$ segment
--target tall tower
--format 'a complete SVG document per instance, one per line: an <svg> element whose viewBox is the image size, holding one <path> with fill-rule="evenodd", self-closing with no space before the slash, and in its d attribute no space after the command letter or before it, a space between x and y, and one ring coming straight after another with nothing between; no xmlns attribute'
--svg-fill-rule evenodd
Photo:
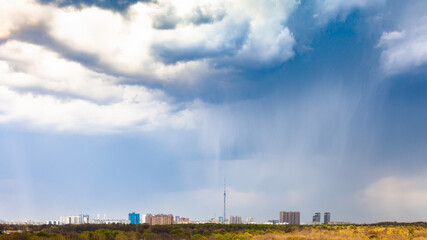
<svg viewBox="0 0 427 240"><path fill-rule="evenodd" d="M225 224L226 216L226 191L225 178L224 180L224 213L223 220Z"/></svg>

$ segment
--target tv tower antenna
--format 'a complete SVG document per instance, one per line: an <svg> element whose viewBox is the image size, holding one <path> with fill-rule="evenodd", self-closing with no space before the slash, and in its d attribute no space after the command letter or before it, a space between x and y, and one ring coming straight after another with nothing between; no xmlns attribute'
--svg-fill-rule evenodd
<svg viewBox="0 0 427 240"><path fill-rule="evenodd" d="M226 189L225 178L224 181L224 214L223 223L225 223L226 219Z"/></svg>

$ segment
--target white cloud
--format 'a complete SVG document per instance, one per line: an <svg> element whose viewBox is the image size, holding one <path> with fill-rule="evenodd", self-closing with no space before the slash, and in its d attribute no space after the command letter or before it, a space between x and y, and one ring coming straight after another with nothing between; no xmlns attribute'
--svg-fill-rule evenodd
<svg viewBox="0 0 427 240"><path fill-rule="evenodd" d="M427 16L422 16L412 20L405 24L404 30L400 31L384 32L381 37L377 46L383 48L381 56L381 64L386 75L392 75L408 71L416 67L418 67L427 63Z"/></svg>
<svg viewBox="0 0 427 240"><path fill-rule="evenodd" d="M241 15L243 9L250 21L250 32L247 40L241 50L238 52L237 57L238 61L245 61L249 60L256 63L262 63L266 64L276 63L280 63L294 56L293 48L295 41L292 34L287 27L282 25L287 21L290 14L294 11L298 4L296 1L267 1L265 0L261 2L257 1L252 1L240 2L234 6L235 16Z"/></svg>
<svg viewBox="0 0 427 240"><path fill-rule="evenodd" d="M123 84L126 75L143 82L155 80L185 84L220 76L237 71L247 64L258 67L280 64L294 56L293 48L295 41L291 32L285 25L288 17L299 4L296 0L279 1L269 0L222 1L190 0L181 1L161 0L151 3L138 3L131 5L125 13L119 13L93 6L57 8L53 5L42 4L35 0L4 1L0 2L0 38L7 40L0 45L0 123L24 123L28 126L63 131L107 132L128 129L149 129L165 126L184 128L193 126L193 110L187 105L176 106L163 91ZM42 42L30 43L31 39L19 39L15 33L27 31L35 26L38 31L45 31L47 36L57 43L56 47L44 46ZM177 22L162 29L154 27L153 20L166 11L174 13L173 18L165 20ZM93 65L86 65L66 58L69 52L62 54L63 46L74 55L91 56Z"/></svg>
<svg viewBox="0 0 427 240"><path fill-rule="evenodd" d="M427 176L400 177L396 176L391 176L380 179L366 187L365 189L358 193L358 201L367 207L376 214L381 215L383 219L407 220L405 216L416 216L420 217L420 220L426 220L424 213L427 212L427 185L425 184L427 181Z"/></svg>
<svg viewBox="0 0 427 240"><path fill-rule="evenodd" d="M313 17L318 19L320 24L326 24L329 20L333 20L337 17L345 18L349 13L355 9L359 9L377 6L382 5L387 1L385 0L316 0L316 9L317 13Z"/></svg>
<svg viewBox="0 0 427 240"><path fill-rule="evenodd" d="M86 8L80 10L72 8L65 8L55 10L53 19L49 23L49 32L52 37L74 50L97 56L101 64L107 65L117 71L126 72L137 72L143 69L146 71L150 69L149 63L151 59L149 55L149 45L152 38L153 32L151 28L151 21L146 12L147 10L144 4L139 4L131 9L128 20L118 13L94 7Z"/></svg>
<svg viewBox="0 0 427 240"><path fill-rule="evenodd" d="M392 32L383 32L383 33L378 44L377 43L377 47L379 47L387 45L396 41L404 38L406 34L405 33L404 31L398 32L400 31L394 31Z"/></svg>
<svg viewBox="0 0 427 240"><path fill-rule="evenodd" d="M94 72L77 63L61 58L58 54L37 45L15 41L10 41L0 47L0 123L23 123L33 127L62 131L105 132L112 132L132 129L141 130L147 130L160 127L175 127L184 128L191 127L191 110L181 110L169 103L168 98L162 91L148 89L144 87L119 84L119 79L107 75Z"/></svg>
<svg viewBox="0 0 427 240"><path fill-rule="evenodd" d="M214 73L220 74L225 70L217 70L214 66L221 62L226 58L236 63L242 60L266 64L278 64L294 56L293 47L295 41L292 34L284 24L299 3L295 0L281 1L265 0L261 3L253 0L239 1L206 1L198 0L178 1L162 0L155 3L138 3L130 6L127 12L123 14L95 7L89 7L78 9L72 7L57 9L37 6L49 12L44 22L49 35L62 44L75 51L95 56L101 65L120 74L129 74L154 77L161 80L172 81L195 81L197 77ZM168 9L174 9L175 28L165 30L153 28L153 23L159 19L158 15ZM212 17L212 21L205 22L205 24L193 24L194 14L202 10L205 18ZM163 59L153 54L153 47L169 50L164 54ZM174 57L171 65L165 58ZM181 74L186 75L188 79L182 79ZM32 4L37 5L29 0Z"/></svg>
<svg viewBox="0 0 427 240"><path fill-rule="evenodd" d="M119 100L122 96L122 87L115 85L118 81L116 78L89 70L78 63L67 60L62 58L56 53L37 45L16 41L10 41L0 46L0 66L1 76L0 83L5 86L16 88L39 88L57 93L70 94L81 97L101 101L110 101Z"/></svg>
<svg viewBox="0 0 427 240"><path fill-rule="evenodd" d="M16 31L20 30L22 28L39 24L44 21L50 18L50 14L52 13L53 9L47 6L42 6L32 1L22 0L15 0L11 1L7 0L2 0L0 3L0 39L4 39L7 38Z"/></svg>

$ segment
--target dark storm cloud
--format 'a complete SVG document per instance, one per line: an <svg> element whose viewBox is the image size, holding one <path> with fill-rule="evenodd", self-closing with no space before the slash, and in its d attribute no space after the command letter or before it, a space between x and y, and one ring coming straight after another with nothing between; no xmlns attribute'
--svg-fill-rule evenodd
<svg viewBox="0 0 427 240"><path fill-rule="evenodd" d="M141 203L140 199L148 199L152 202L165 202L174 214L190 214L197 204L180 204L183 210L179 213L173 205L179 197L174 191L185 193L186 199L180 202L192 203L197 197L186 190L211 189L226 176L232 187L244 193L259 193L259 200L250 205L231 208L237 214L251 214L257 209L256 221L271 219L283 208L293 208L301 211L304 223L316 211L331 211L335 220L358 222L379 221L385 215L391 220L400 220L403 215L412 220L425 219L427 193L425 187L413 190L420 195L409 195L393 184L378 185L373 183L396 183L408 181L413 186L421 185L424 178L406 178L415 175L425 176L426 169L427 115L427 90L425 65L397 75L383 77L380 73L382 49L376 47L383 32L402 31L396 23L400 10L405 8L401 1L388 1L383 12L371 11L353 11L355 1L335 1L335 10L328 12L319 25L314 2L304 1L286 24L301 51L289 58L280 58L285 51L274 51L264 66L254 60L270 49L276 41L261 41L241 57L240 51L250 40L250 24L227 24L229 18L202 8L194 10L192 15L181 16L181 20L175 18L172 8L153 16L157 29L178 29L184 23L201 32L180 39L164 37L168 31L159 31L164 36L151 45L151 54L167 64L208 58L213 67L241 68L221 80L211 75L191 86L177 83L167 84L160 83L175 102L191 103L196 99L202 103L181 105L202 119L193 131L167 129L134 135L92 136L43 134L33 137L19 125L16 131L0 127L0 162L0 172L18 182L12 185L25 194L11 194L0 200L0 209L7 216L15 216L16 209L26 212L23 208L31 199L30 188L34 193L34 211L41 216L53 211L48 202L64 203L56 206L54 218L58 213L83 208L68 200L71 196L83 191L87 199L81 203L91 209L99 205L99 194L111 193L102 204L104 209L117 209L129 202L119 196L129 196L138 200L133 207L152 212L153 206ZM14 38L44 46L87 67L109 74L115 70L99 63L99 55L83 54L84 50L74 50L49 37L42 25L16 33ZM377 185L398 197L379 200L402 200L398 195L415 196L423 204L413 205L407 201L397 204L382 204L384 208L374 213L366 206L376 207L375 198L382 195L375 191L362 206L358 204L357 192L375 190ZM88 1L41 1L62 6L80 6L84 4L119 10L137 1L122 1L122 8L115 6L120 3ZM84 169L84 189L70 177L61 176L70 169L75 170ZM211 204L189 217L207 218L217 211ZM70 94L57 96L57 92L28 88L21 90L58 97L78 97ZM132 182L142 182L146 191L135 191L135 186L128 184L130 175ZM153 201L153 193L167 191L168 197ZM153 173L161 173L162 181L150 184ZM414 23L419 34L413 36L425 36L426 29ZM293 42L279 42L278 49L286 45L293 49ZM98 173L110 183L100 186ZM46 172L43 163L52 163L52 169ZM291 202L288 193L294 191L296 195L295 201ZM268 36L259 31L256 35L268 40ZM236 201L237 196L230 194L230 201ZM59 194L51 189L59 189L65 193ZM135 76L135 82L145 77ZM97 166L107 166L100 172ZM272 25L262 24L264 30ZM55 181L62 177L62 182Z"/></svg>
<svg viewBox="0 0 427 240"><path fill-rule="evenodd" d="M74 6L78 8L80 8L84 6L84 5L91 6L95 6L106 9L110 9L116 11L124 11L131 5L138 2L153 2L153 0L116 0L112 1L106 0L38 0L42 3L47 4L54 4L60 7Z"/></svg>

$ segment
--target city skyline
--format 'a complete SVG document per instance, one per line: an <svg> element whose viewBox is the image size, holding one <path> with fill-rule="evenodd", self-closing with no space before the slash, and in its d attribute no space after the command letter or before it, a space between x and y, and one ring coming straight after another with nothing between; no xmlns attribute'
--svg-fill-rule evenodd
<svg viewBox="0 0 427 240"><path fill-rule="evenodd" d="M184 224L203 224L207 223L226 224L277 224L308 225L315 225L320 224L320 213L316 213L311 223L300 222L300 212L295 212L279 211L279 219L275 219L264 222L255 222L252 216L248 216L244 221L241 215L232 215L228 216L227 221L224 222L222 216L203 220L201 221L196 220L186 217L182 217L170 213L168 214L161 213L153 214L149 213L143 214L140 212L130 212L127 219L121 218L107 218L105 213L101 219L100 214L97 214L96 218L91 217L87 214L81 214L70 216L60 216L59 219L53 219L42 221L6 221L0 220L0 224L26 224L45 225L43 224L52 225L64 225L95 224L112 224L116 223L125 224L138 224L161 225ZM350 222L340 221L331 221L331 214L328 212L324 212L324 222L321 224L350 224Z"/></svg>
<svg viewBox="0 0 427 240"><path fill-rule="evenodd" d="M243 220L250 216L257 222L276 221L280 211L300 213L300 222L310 223L315 213L330 212L332 220L359 223L390 221L406 222L427 221L427 147L427 12L427 0L371 0L216 0L131 0L109 1L87 0L0 0L0 220L51 220L63 216L107 214L109 218L126 219L132 211L171 214L202 221L220 217L241 216Z"/></svg>

